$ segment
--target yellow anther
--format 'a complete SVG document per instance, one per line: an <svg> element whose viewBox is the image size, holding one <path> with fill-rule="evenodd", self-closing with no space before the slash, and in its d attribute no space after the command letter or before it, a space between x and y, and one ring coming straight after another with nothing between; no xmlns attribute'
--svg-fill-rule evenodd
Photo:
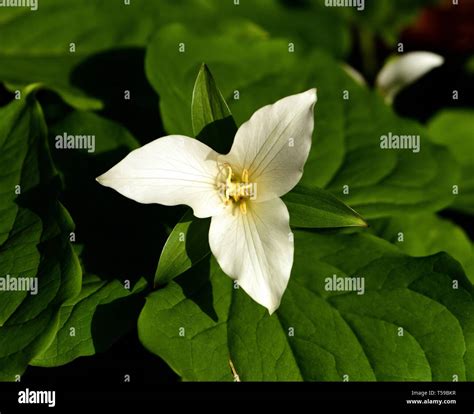
<svg viewBox="0 0 474 414"><path fill-rule="evenodd" d="M232 169L230 165L226 164L226 168L228 169L228 175L226 179L227 184L229 184L231 181L233 173Z"/></svg>
<svg viewBox="0 0 474 414"><path fill-rule="evenodd" d="M246 214L247 212L246 202L242 200L240 203L239 208L240 206L240 210L242 214Z"/></svg>
<svg viewBox="0 0 474 414"><path fill-rule="evenodd" d="M227 164L226 167L228 170L228 175L226 179L226 184L225 197L228 201L229 200L231 195L232 181L231 183L233 173L232 170L231 166Z"/></svg>

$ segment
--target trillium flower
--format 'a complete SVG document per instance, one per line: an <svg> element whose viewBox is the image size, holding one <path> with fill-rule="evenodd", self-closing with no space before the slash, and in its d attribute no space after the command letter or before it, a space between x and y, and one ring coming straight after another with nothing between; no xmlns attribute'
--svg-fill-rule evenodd
<svg viewBox="0 0 474 414"><path fill-rule="evenodd" d="M120 162L96 180L103 185L114 189L123 195L140 203L157 203L169 206L184 204L191 207L195 216L199 218L212 217L209 232L209 243L212 252L223 271L238 282L250 297L273 313L278 307L289 280L293 262L294 244L289 222L288 209L280 197L290 191L300 180L310 150L314 123L313 110L316 99L316 90L312 89L305 92L287 97L256 111L251 118L238 129L230 153L222 155L195 139L179 135L165 136L133 151Z"/></svg>

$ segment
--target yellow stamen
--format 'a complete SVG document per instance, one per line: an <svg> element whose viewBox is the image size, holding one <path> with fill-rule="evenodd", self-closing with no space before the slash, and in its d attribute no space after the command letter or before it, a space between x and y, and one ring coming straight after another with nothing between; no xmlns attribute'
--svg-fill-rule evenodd
<svg viewBox="0 0 474 414"><path fill-rule="evenodd" d="M244 169L242 173L242 182L246 183L246 185L249 181L249 174L247 169Z"/></svg>
<svg viewBox="0 0 474 414"><path fill-rule="evenodd" d="M231 166L227 164L226 166L228 170L228 175L226 179L226 183L225 198L229 201L232 184L231 179L232 181L232 176L233 174Z"/></svg>
<svg viewBox="0 0 474 414"><path fill-rule="evenodd" d="M234 203L239 205L240 212L243 214L247 213L246 199L251 198L254 184L249 183L249 173L247 169L243 170L240 176L240 180L235 177L231 166L227 163L223 163L222 167L219 170L219 174L223 173L224 177L224 182L221 181L218 185L219 191L219 195L224 205L227 206ZM236 182L232 180L236 178Z"/></svg>

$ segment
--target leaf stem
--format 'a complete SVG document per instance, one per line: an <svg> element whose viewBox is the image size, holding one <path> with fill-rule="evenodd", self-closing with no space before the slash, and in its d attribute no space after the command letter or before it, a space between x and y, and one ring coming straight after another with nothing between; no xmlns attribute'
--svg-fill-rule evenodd
<svg viewBox="0 0 474 414"><path fill-rule="evenodd" d="M229 359L229 364L234 380L234 382L241 382L240 378L237 372L231 359Z"/></svg>
<svg viewBox="0 0 474 414"><path fill-rule="evenodd" d="M360 49L362 58L362 62L366 79L372 79L375 75L377 68L377 60L375 39L373 33L368 29L362 27L358 30L359 36Z"/></svg>

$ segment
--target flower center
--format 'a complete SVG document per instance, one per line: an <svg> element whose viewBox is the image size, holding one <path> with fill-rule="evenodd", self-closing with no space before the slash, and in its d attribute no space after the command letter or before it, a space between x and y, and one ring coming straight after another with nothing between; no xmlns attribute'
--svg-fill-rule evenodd
<svg viewBox="0 0 474 414"><path fill-rule="evenodd" d="M256 187L255 183L249 183L249 174L247 169L243 169L241 177L237 177L228 163L225 163L221 171L220 175L223 174L224 180L218 183L218 188L221 199L226 206L232 203L238 205L242 214L247 214L247 206L246 201L249 199L254 199L256 195Z"/></svg>

